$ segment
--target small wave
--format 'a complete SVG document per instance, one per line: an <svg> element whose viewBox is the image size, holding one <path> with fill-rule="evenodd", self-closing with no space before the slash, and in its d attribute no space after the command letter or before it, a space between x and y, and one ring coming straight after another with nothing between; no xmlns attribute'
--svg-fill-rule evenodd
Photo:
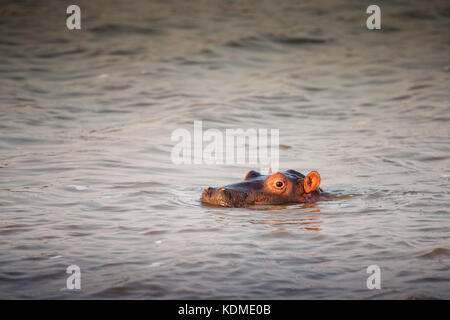
<svg viewBox="0 0 450 320"><path fill-rule="evenodd" d="M436 248L429 252L420 256L422 258L428 259L432 259L438 257L446 256L450 256L450 249L444 248Z"/></svg>
<svg viewBox="0 0 450 320"><path fill-rule="evenodd" d="M295 46L313 44L323 44L327 43L331 41L330 39L312 38L308 37L296 37L276 36L269 36L270 39L275 42L287 45L293 45Z"/></svg>
<svg viewBox="0 0 450 320"><path fill-rule="evenodd" d="M49 59L50 58L56 58L69 55L74 55L82 53L86 52L85 51L84 49L79 48L77 49L69 50L65 51L55 52L51 52L36 54L36 57L39 58Z"/></svg>
<svg viewBox="0 0 450 320"><path fill-rule="evenodd" d="M407 297L406 300L441 300L440 298L436 297L426 294L414 294L412 295Z"/></svg>
<svg viewBox="0 0 450 320"><path fill-rule="evenodd" d="M433 20L435 17L432 15L422 11L416 10L408 10L395 15L393 15L393 16L401 18L406 18L424 20Z"/></svg>
<svg viewBox="0 0 450 320"><path fill-rule="evenodd" d="M133 34L151 35L155 35L160 33L160 31L156 29L147 27L140 27L128 25L106 24L106 25L90 28L89 31L96 34L103 36L123 34Z"/></svg>

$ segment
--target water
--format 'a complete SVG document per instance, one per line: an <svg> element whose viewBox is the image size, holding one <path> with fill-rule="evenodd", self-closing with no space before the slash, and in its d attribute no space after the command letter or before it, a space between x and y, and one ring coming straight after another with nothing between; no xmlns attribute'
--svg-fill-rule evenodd
<svg viewBox="0 0 450 320"><path fill-rule="evenodd" d="M62 2L4 1L0 11L0 298L55 299L101 298L179 298L360 299L450 298L449 186L450 176L449 50L450 8L445 1L393 1L381 4L383 31L368 31L365 26L367 2L355 1L216 1L139 1L78 1L82 12L82 31L69 31L65 26L67 4ZM315 204L269 208L233 209L202 206L199 200L202 188L240 181L251 166L175 165L171 162L171 132L178 128L193 129L194 120L202 120L204 128L276 128L280 130L280 170L320 171L323 189L333 194L330 200ZM66 268L73 263L81 268L81 290L66 290ZM367 290L368 265L380 266L382 290Z"/></svg>

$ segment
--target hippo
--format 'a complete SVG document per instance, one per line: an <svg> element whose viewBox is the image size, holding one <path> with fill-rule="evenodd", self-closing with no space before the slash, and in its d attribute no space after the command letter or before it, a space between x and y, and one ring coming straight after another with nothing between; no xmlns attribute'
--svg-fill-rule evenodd
<svg viewBox="0 0 450 320"><path fill-rule="evenodd" d="M320 174L316 171L312 171L306 176L294 170L289 170L268 175L263 175L251 169L244 177L244 181L217 188L210 187L204 190L201 197L201 201L206 204L228 207L245 207L253 205L274 205L296 203L308 203L318 201L323 191L319 188L320 182Z"/></svg>

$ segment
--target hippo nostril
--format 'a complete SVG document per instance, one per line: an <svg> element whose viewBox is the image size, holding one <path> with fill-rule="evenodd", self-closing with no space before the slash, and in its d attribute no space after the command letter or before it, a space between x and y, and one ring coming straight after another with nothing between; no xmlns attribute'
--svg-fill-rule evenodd
<svg viewBox="0 0 450 320"><path fill-rule="evenodd" d="M203 192L203 196L207 197L211 197L212 196L214 192L214 188L210 187L206 188Z"/></svg>

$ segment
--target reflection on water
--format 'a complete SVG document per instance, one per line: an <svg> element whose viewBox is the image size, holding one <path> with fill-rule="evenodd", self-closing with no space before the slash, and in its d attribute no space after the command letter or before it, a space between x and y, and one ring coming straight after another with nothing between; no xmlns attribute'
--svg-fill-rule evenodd
<svg viewBox="0 0 450 320"><path fill-rule="evenodd" d="M66 5L59 1L3 1L0 18L0 298L286 298L290 299L371 298L449 298L449 188L450 175L449 122L449 7L447 1L434 1L432 6L422 1L382 3L382 31L368 31L365 26L367 3L356 1L147 1L77 1L82 11L82 31L68 31L64 21ZM221 208L202 205L199 200L203 188L241 181L249 166L175 165L170 161L172 131L178 128L191 128L196 120L202 120L204 129L251 128L280 129L280 170L294 169L304 173L318 169L328 198L315 204L242 208ZM65 290L66 268L73 263L81 268L81 292ZM375 264L381 266L383 290L366 289L366 267Z"/></svg>
<svg viewBox="0 0 450 320"><path fill-rule="evenodd" d="M263 219L251 219L251 223L262 224L270 231L274 232L286 230L301 230L320 231L320 225L322 222L320 218L320 210L317 203L306 203L299 205L278 205L252 206L248 208L248 210L263 211L268 211L269 215L265 215ZM284 214L289 209L290 209L288 214ZM276 210L281 210L281 212L274 211ZM297 214L293 213L297 210Z"/></svg>
<svg viewBox="0 0 450 320"><path fill-rule="evenodd" d="M292 219L288 218L284 219L268 220L264 220L259 223L267 225L271 227L276 227L276 229L269 231L278 231L287 230L283 226L289 225L293 226L297 226L297 229L302 230L319 231L321 230L319 226L322 221L317 217L312 217L308 218Z"/></svg>

